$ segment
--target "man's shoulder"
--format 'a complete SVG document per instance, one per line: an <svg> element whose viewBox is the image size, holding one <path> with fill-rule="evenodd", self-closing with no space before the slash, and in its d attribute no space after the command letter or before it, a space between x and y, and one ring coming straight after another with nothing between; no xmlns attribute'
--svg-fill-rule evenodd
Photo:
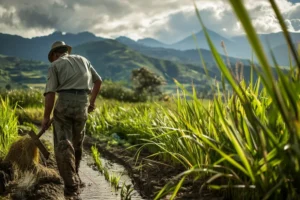
<svg viewBox="0 0 300 200"><path fill-rule="evenodd" d="M83 56L75 54L71 54L67 56L70 57L77 59L79 59L88 60Z"/></svg>
<svg viewBox="0 0 300 200"><path fill-rule="evenodd" d="M63 64L67 62L69 62L67 61L73 59L77 60L81 60L85 62L90 62L84 57L79 55L71 54L69 55L67 55L62 57L51 63L51 67L52 66Z"/></svg>

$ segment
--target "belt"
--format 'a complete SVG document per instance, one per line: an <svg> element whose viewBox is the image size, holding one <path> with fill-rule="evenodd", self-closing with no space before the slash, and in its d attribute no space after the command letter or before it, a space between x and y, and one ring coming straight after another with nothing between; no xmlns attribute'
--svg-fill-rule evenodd
<svg viewBox="0 0 300 200"><path fill-rule="evenodd" d="M61 90L56 92L59 93L67 93L76 94L83 95L88 94L88 90L80 89L70 89L66 90Z"/></svg>

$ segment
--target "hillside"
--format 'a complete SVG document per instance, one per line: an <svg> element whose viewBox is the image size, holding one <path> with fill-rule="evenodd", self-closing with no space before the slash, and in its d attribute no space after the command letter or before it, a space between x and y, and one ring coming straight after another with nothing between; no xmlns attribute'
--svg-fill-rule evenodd
<svg viewBox="0 0 300 200"><path fill-rule="evenodd" d="M183 83L190 83L193 81L199 83L205 76L203 69L201 67L193 65L185 65L180 63L148 57L140 53L135 51L128 47L114 40L103 40L103 41L87 43L76 47L73 49L73 53L82 55L88 58L102 77L116 81L122 80L127 82L130 81L131 71L136 68L143 67L147 67L152 71L164 77L167 82L173 84L173 77ZM213 77L219 77L217 72L210 71L210 75Z"/></svg>
<svg viewBox="0 0 300 200"><path fill-rule="evenodd" d="M204 71L201 67L193 65L185 65L180 63L148 57L131 49L128 47L114 40L104 40L102 41L86 43L73 48L73 53L82 55L88 58L98 72L103 78L105 80L121 81L130 82L131 72L133 69L141 67L147 67L152 71L164 77L168 84L168 88L175 89L173 78L175 78L182 83L191 84L192 82L195 84L201 84L201 88L209 88L207 80L206 82ZM33 86L43 86L46 81L47 69L49 65L40 61L35 61L22 59L10 56L0 56L0 71L1 75L0 84L2 88L9 84L14 88L26 85ZM210 70L209 73L212 77L219 79L219 75L214 70Z"/></svg>
<svg viewBox="0 0 300 200"><path fill-rule="evenodd" d="M114 40L101 40L103 41L91 42L80 45L73 48L73 53L76 54L82 55L89 59L94 67L104 80L121 81L130 83L131 71L134 69L141 67L146 67L152 71L162 76L168 84L166 88L170 91L176 89L173 79L175 78L180 82L188 86L192 83L196 86L198 91L208 91L210 83L207 81L205 73L202 66L199 65L185 64L175 61L164 60L146 56L134 50L133 49ZM26 60L8 56L1 56L0 59L1 86L3 87L7 84L14 84L15 87L20 84L32 86L33 85L40 85L40 86L46 82L46 78L48 64L38 61ZM221 80L219 69L214 64L210 64L208 67L209 76L219 81ZM246 81L249 81L251 66L244 64L243 71L243 75ZM199 54L195 54L195 60L198 55ZM181 52L174 50L168 50L171 51ZM156 54L160 54L158 50Z"/></svg>
<svg viewBox="0 0 300 200"><path fill-rule="evenodd" d="M55 32L47 36L37 37L30 39L14 35L4 34L0 33L0 45L0 54L5 55L18 57L23 59L32 60L38 60L48 62L48 59L47 55L51 46L53 42L61 40L72 46L75 46L86 42L102 40L104 38L97 37L91 33L87 32L83 32L78 34L73 34L67 33L65 34L61 32Z"/></svg>
<svg viewBox="0 0 300 200"><path fill-rule="evenodd" d="M13 88L27 87L25 86L28 85L35 85L44 84L46 81L46 77L48 68L48 64L38 61L27 60L21 59L15 57L7 56L0 55L0 87L3 88L8 84Z"/></svg>
<svg viewBox="0 0 300 200"><path fill-rule="evenodd" d="M123 37L121 38L117 38L116 40L121 43L126 45L134 50L139 52L147 56L148 56L160 59L168 60L176 62L179 62L183 64L190 64L200 66L201 62L198 49L197 51L192 49L183 51L169 48L155 47L150 47L146 45L143 45L128 38ZM202 55L206 64L211 66L215 65L215 62L212 54L211 51L204 49L200 49ZM229 57L229 59L232 65L235 65L236 62L242 62L245 64L249 64L249 60L232 57ZM219 51L219 52L224 60L228 59L227 58L226 56L222 55L223 51Z"/></svg>
<svg viewBox="0 0 300 200"><path fill-rule="evenodd" d="M138 40L136 42L142 45L144 45L150 47L160 47L167 48L168 46L168 45L161 42L152 38L146 38Z"/></svg>
<svg viewBox="0 0 300 200"><path fill-rule="evenodd" d="M245 35L236 36L229 39L223 37L217 33L209 30L208 31L212 41L219 52L219 53L224 54L224 51L220 44L222 40L224 41L228 55L233 58L248 59L252 59L252 51L247 38ZM270 51L273 50L275 54L276 60L278 57L278 62L282 65L289 65L288 57L284 58L283 54L287 55L286 41L281 31L276 33L264 34L258 34L259 39L260 39L266 53L270 60L271 61ZM196 43L192 35L191 35L171 45L167 45L162 42L149 38L146 39L144 43L139 43L139 41L143 41L143 39L136 42L140 44L144 46L150 47L163 48L178 50L189 50L187 51L192 54L186 54L187 58L191 58L194 53L193 49L197 47ZM202 30L195 35L198 43L198 47L202 49L202 51L209 50L206 40ZM300 40L300 33L296 33L290 32L293 43L297 44ZM138 50L133 43L127 44L128 45L143 53L140 46ZM161 51L159 55L167 56L168 54ZM204 56L206 61L208 61L209 57ZM151 57L152 56L148 49L147 51ZM280 46L283 47L280 51Z"/></svg>

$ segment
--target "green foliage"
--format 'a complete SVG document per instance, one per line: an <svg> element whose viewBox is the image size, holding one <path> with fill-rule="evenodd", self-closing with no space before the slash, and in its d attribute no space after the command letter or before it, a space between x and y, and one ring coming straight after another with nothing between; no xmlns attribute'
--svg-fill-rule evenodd
<svg viewBox="0 0 300 200"><path fill-rule="evenodd" d="M101 160L100 159L100 154L96 146L92 146L91 148L92 154L92 156L95 162L97 168L99 172L103 173L104 171L104 167Z"/></svg>
<svg viewBox="0 0 300 200"><path fill-rule="evenodd" d="M206 183L199 187L200 192L207 187L224 191L228 199L300 199L300 181L300 156L299 152L300 144L300 83L298 77L298 68L291 65L291 74L286 74L276 65L276 79L267 60L242 2L231 0L232 5L246 31L253 48L260 62L261 70L252 67L260 77L254 82L252 70L249 84L239 76L238 80L233 75L219 55L209 38L198 12L197 13L216 61L224 78L221 88L225 89L225 78L234 93L226 93L220 89L220 85L216 82L217 94L209 106L204 106L202 101L198 99L195 88L191 94L177 81L177 85L181 88L177 96L177 109L172 109L154 104L140 108L139 106L127 107L120 105L106 105L94 114L94 125L90 121L89 130L94 134L101 133L109 135L115 132L128 140L132 140L132 144L141 144L136 155L138 156L144 148L153 153L153 157L175 165L181 165L187 170L177 176L158 193L156 200L172 192L171 199L175 199L185 180L195 180L206 177Z"/></svg>
<svg viewBox="0 0 300 200"><path fill-rule="evenodd" d="M122 175L110 174L108 169L105 167L104 167L100 158L100 154L96 146L92 146L91 148L92 154L92 158L93 156L94 161L99 172L104 175L106 181L110 182L111 185L114 189L116 192L119 188L119 185L120 179Z"/></svg>
<svg viewBox="0 0 300 200"><path fill-rule="evenodd" d="M154 95L158 95L162 94L160 87L161 86L165 83L162 77L159 76L144 67L138 69L132 70L132 75L131 77L136 94L150 94L151 98Z"/></svg>
<svg viewBox="0 0 300 200"><path fill-rule="evenodd" d="M140 53L135 51L128 47L116 41L112 40L103 40L103 41L88 43L80 45L73 49L74 53L87 57L91 62L100 75L115 82L116 81L124 81L129 84L132 71L133 70L143 67L145 67L152 72L160 76L169 84L174 84L173 78L178 80L183 83L191 84L191 82L198 84L205 76L204 72L201 67L193 65L179 63L166 60L162 60L146 56ZM210 76L219 78L219 72L218 68L208 69Z"/></svg>
<svg viewBox="0 0 300 200"><path fill-rule="evenodd" d="M43 119L44 109L43 107L28 107L26 108L16 109L16 114L21 125L22 124L27 123L31 123L40 125Z"/></svg>
<svg viewBox="0 0 300 200"><path fill-rule="evenodd" d="M164 114L162 108L153 103L126 104L122 104L118 102L105 102L101 107L96 109L94 113L90 114L87 123L87 133L95 137L100 133L103 135L110 136L115 133L117 133L120 139L124 139L133 144L139 143L140 138L150 138L148 132L152 127L155 123L156 118Z"/></svg>
<svg viewBox="0 0 300 200"><path fill-rule="evenodd" d="M4 91L0 92L0 97L4 98L8 97L12 106L17 105L23 108L30 107L42 107L44 104L44 98L43 93L39 90L30 89L26 90L18 90Z"/></svg>
<svg viewBox="0 0 300 200"><path fill-rule="evenodd" d="M24 88L26 84L35 83L45 83L46 81L46 77L48 66L48 65L44 63L39 61L25 60L14 57L0 55L0 86L7 89L8 90L19 88Z"/></svg>
<svg viewBox="0 0 300 200"><path fill-rule="evenodd" d="M131 200L131 196L132 196L133 189L131 185L126 185L124 182L121 189L121 200Z"/></svg>
<svg viewBox="0 0 300 200"><path fill-rule="evenodd" d="M147 100L147 99L146 95L137 95L134 91L130 89L125 87L123 84L116 82L108 81L104 81L103 85L101 86L100 95L104 98L109 99L113 99L125 102L143 102Z"/></svg>
<svg viewBox="0 0 300 200"><path fill-rule="evenodd" d="M15 114L15 108L12 108L8 99L4 99L0 98L0 158L3 158L6 154L7 153L10 146L17 138L18 134L18 129L17 125L18 123L17 118Z"/></svg>

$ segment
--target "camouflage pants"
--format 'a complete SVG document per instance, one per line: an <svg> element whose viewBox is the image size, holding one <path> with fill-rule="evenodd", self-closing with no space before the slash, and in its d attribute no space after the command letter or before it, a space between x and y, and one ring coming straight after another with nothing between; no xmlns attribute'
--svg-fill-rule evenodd
<svg viewBox="0 0 300 200"><path fill-rule="evenodd" d="M79 180L78 171L80 162L82 155L82 145L85 133L85 126L88 114L87 112L88 104L88 95L83 95L64 93L60 93L54 109L54 118L53 122L54 134L54 146L56 159L59 172L64 181L65 189L69 191L77 192L79 188Z"/></svg>

